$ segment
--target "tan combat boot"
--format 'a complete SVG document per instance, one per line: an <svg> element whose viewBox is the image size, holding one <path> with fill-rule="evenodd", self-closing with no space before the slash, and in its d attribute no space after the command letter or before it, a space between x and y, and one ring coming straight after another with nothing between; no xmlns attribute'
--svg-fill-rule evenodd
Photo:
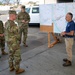
<svg viewBox="0 0 75 75"><path fill-rule="evenodd" d="M11 66L10 71L14 71L15 70L13 66L12 68Z"/></svg>
<svg viewBox="0 0 75 75"><path fill-rule="evenodd" d="M24 43L24 46L27 47L28 47L28 45Z"/></svg>
<svg viewBox="0 0 75 75"><path fill-rule="evenodd" d="M3 49L2 51L2 55L8 55L8 53L6 53Z"/></svg>
<svg viewBox="0 0 75 75"><path fill-rule="evenodd" d="M28 47L28 45L24 44L25 47Z"/></svg>
<svg viewBox="0 0 75 75"><path fill-rule="evenodd" d="M16 74L19 74L25 72L25 70L24 69L20 69L16 71Z"/></svg>
<svg viewBox="0 0 75 75"><path fill-rule="evenodd" d="M29 46L24 42L23 43L25 47L27 47Z"/></svg>

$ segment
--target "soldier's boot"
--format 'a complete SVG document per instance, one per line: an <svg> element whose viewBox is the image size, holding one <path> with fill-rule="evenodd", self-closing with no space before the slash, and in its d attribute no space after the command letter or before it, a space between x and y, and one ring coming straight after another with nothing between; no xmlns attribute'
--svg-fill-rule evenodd
<svg viewBox="0 0 75 75"><path fill-rule="evenodd" d="M29 46L25 43L23 43L25 47L27 47Z"/></svg>
<svg viewBox="0 0 75 75"><path fill-rule="evenodd" d="M2 49L2 55L8 55L8 53L3 50L5 49Z"/></svg>
<svg viewBox="0 0 75 75"><path fill-rule="evenodd" d="M21 41L19 41L19 44L21 44Z"/></svg>
<svg viewBox="0 0 75 75"><path fill-rule="evenodd" d="M10 67L10 71L14 71L15 70L14 67Z"/></svg>
<svg viewBox="0 0 75 75"><path fill-rule="evenodd" d="M26 44L26 39L24 39L23 42L24 46L27 47L29 46Z"/></svg>
<svg viewBox="0 0 75 75"><path fill-rule="evenodd" d="M28 45L26 44L23 45L26 47L28 47Z"/></svg>
<svg viewBox="0 0 75 75"><path fill-rule="evenodd" d="M20 68L20 69L16 71L16 74L19 74L25 72L25 70Z"/></svg>

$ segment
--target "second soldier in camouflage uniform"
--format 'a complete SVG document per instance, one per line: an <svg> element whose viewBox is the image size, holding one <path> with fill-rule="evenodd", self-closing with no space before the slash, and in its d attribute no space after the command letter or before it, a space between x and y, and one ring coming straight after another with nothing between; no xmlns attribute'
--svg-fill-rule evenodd
<svg viewBox="0 0 75 75"><path fill-rule="evenodd" d="M30 16L29 15L25 10L25 6L21 6L21 13L20 11L17 17L17 19L19 26L20 38L20 44L21 42L22 32L23 34L23 43L25 47L27 47L26 42L28 30L28 24L30 20Z"/></svg>
<svg viewBox="0 0 75 75"><path fill-rule="evenodd" d="M6 34L5 32L7 44L9 49L9 63L10 71L13 71L15 69L16 70L16 74L18 74L24 72L24 70L22 69L20 69L21 53L20 52L19 37L19 34L18 27L15 23L14 21L16 18L16 11L12 10L10 10L9 13L9 19L5 24L5 28Z"/></svg>
<svg viewBox="0 0 75 75"><path fill-rule="evenodd" d="M3 50L5 50L5 42L4 29L3 23L4 22L0 21L0 46L2 54L2 55L6 55L7 53Z"/></svg>

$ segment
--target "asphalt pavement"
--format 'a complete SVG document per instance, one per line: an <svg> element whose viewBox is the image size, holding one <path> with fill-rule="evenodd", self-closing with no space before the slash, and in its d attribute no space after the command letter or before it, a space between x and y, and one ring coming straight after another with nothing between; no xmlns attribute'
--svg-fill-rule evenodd
<svg viewBox="0 0 75 75"><path fill-rule="evenodd" d="M20 48L21 46L21 53L22 59L21 64L21 68L23 68L27 71L19 75L75 75L75 44L74 42L73 51L73 59L72 66L68 67L64 67L62 66L63 62L63 60L62 62L63 58L67 57L65 47L64 39L62 39L62 43L59 43L54 46L55 47L49 48L48 49L48 44L47 33L44 33L40 31L40 28L30 27L29 26L28 32L28 36L27 41L28 47L26 48L24 47L22 43L21 42ZM0 75L15 75L15 71L11 72L9 71L8 56L8 55L3 56L2 54L1 56L1 50L0 52L1 57L0 60ZM8 15L1 15L0 18L4 23L7 19ZM8 52L8 48L6 43L5 51ZM54 41L52 35L51 38L51 42L53 42Z"/></svg>
<svg viewBox="0 0 75 75"><path fill-rule="evenodd" d="M65 44L64 41L61 43L56 44L53 48L48 48L47 39L47 33L40 32L40 29L38 28L32 28L34 27L29 28L29 29L27 42L28 46L26 49L23 45L23 44L20 45L21 49L21 53L22 59L21 64L21 68L23 68L27 71L19 75L75 75L75 47L74 47L75 45L74 43L73 50L73 59L72 66L68 67L64 67L62 66L63 62L63 60L62 62L63 58L67 57L65 48ZM8 55L4 56L3 55L0 59L0 75L15 75L15 71L11 72L9 70L8 59ZM53 42L53 39L51 35L51 42ZM6 50L8 53L8 49L6 44ZM1 55L1 51L0 53Z"/></svg>

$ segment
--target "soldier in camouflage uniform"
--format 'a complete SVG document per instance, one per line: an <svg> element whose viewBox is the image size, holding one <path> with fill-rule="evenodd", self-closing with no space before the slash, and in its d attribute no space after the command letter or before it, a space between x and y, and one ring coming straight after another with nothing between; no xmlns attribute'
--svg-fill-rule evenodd
<svg viewBox="0 0 75 75"><path fill-rule="evenodd" d="M14 21L16 18L16 11L12 10L10 10L9 13L9 19L5 24L5 28L6 34L5 32L7 44L9 49L9 63L10 71L13 71L15 68L16 74L17 74L21 73L25 71L24 69L20 69L21 53L20 52L19 38L19 33L17 23L16 25Z"/></svg>
<svg viewBox="0 0 75 75"><path fill-rule="evenodd" d="M23 34L23 43L25 47L28 47L26 44L27 35L28 31L28 24L30 20L30 16L29 15L25 10L25 6L21 6L21 12L18 13L17 19L19 26L20 38L20 44L21 42L22 32Z"/></svg>
<svg viewBox="0 0 75 75"><path fill-rule="evenodd" d="M2 54L2 55L6 55L9 54L4 51L5 49L5 42L4 29L3 23L4 22L0 21L0 46Z"/></svg>

